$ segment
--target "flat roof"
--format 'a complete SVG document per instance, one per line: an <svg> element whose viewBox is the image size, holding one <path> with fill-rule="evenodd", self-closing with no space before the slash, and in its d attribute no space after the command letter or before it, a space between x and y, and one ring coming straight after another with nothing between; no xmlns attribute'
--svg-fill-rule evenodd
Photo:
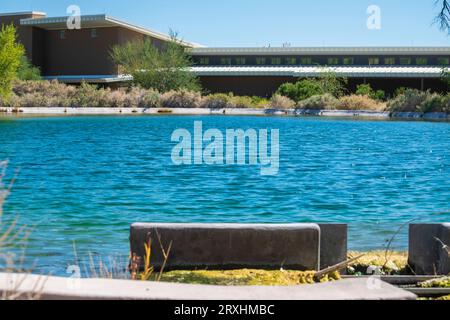
<svg viewBox="0 0 450 320"><path fill-rule="evenodd" d="M350 67L346 66L327 67L313 66L222 66L195 66L190 69L197 76L275 76L302 77L317 77L326 72L333 72L337 75L343 77L364 78L362 77L386 78L441 78L442 67L417 67L413 66L407 67L394 66L384 67L362 67L354 66Z"/></svg>
<svg viewBox="0 0 450 320"><path fill-rule="evenodd" d="M23 12L18 12L4 13L0 13L0 17L7 16L16 16L31 15L35 15L46 16L46 13L42 12L34 11L25 11Z"/></svg>
<svg viewBox="0 0 450 320"><path fill-rule="evenodd" d="M413 54L422 55L450 55L450 47L266 47L262 48L248 47L237 47L221 48L194 48L190 50L192 55L275 55L330 55L337 54L342 55L346 54L351 55L409 55Z"/></svg>
<svg viewBox="0 0 450 320"><path fill-rule="evenodd" d="M104 14L97 15L82 15L80 18L82 28L90 28L113 27L119 26L130 30L156 38L165 41L170 41L171 37L165 34L128 23L122 21ZM49 30L56 30L67 29L67 22L69 18L68 16L62 16L60 17L53 17L33 18L21 19L20 24L23 26L31 26ZM183 41L182 44L191 47L201 47L199 44Z"/></svg>

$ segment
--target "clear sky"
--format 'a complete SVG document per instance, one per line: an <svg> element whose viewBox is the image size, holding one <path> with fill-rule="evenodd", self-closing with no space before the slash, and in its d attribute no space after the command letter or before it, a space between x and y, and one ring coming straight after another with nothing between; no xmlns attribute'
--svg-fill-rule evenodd
<svg viewBox="0 0 450 320"><path fill-rule="evenodd" d="M141 26L164 32L172 29L179 32L183 39L209 46L281 46L284 42L294 46L450 46L450 36L440 30L432 22L438 10L433 0L267 0L56 0L0 0L0 12L11 12L35 10L58 16L66 15L66 7L73 4L80 6L82 14L105 13ZM367 8L371 5L377 5L381 10L381 30L371 30L367 29Z"/></svg>

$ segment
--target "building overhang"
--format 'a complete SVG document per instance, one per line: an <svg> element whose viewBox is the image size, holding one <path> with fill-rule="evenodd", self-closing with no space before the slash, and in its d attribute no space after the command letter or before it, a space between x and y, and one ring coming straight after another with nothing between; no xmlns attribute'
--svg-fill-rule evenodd
<svg viewBox="0 0 450 320"><path fill-rule="evenodd" d="M85 82L85 83L102 84L124 82L132 81L134 78L130 75L65 75L63 76L46 76L42 78L45 80L50 80L48 81L56 80L62 83L71 83L75 84Z"/></svg>
<svg viewBox="0 0 450 320"><path fill-rule="evenodd" d="M164 41L169 41L173 40L170 36L156 31L134 25L103 14L99 15L84 15L80 16L81 28L94 28L117 27L121 27ZM30 26L48 30L61 30L68 29L67 22L71 17L65 16L60 17L51 17L33 18L21 19L20 22L21 26ZM184 41L181 41L181 44L189 48L202 47L198 44Z"/></svg>
<svg viewBox="0 0 450 320"><path fill-rule="evenodd" d="M271 56L275 55L280 56L305 55L364 55L368 56L375 55L450 55L450 47L291 47L253 48L249 47L235 48L229 47L231 48L194 48L189 51L194 56Z"/></svg>
<svg viewBox="0 0 450 320"><path fill-rule="evenodd" d="M394 66L390 67L359 67L355 66L351 67L346 66L328 67L318 67L310 66L300 67L296 66L291 67L263 66L195 66L190 69L197 76L268 76L291 77L303 78L306 77L318 77L327 72L332 72L340 77L355 78L441 78L442 67L398 67Z"/></svg>

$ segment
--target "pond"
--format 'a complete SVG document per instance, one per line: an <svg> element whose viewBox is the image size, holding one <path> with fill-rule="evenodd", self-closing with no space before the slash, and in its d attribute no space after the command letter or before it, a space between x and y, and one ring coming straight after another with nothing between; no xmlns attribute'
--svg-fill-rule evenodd
<svg viewBox="0 0 450 320"><path fill-rule="evenodd" d="M65 274L67 266L73 263L75 255L86 257L90 253L106 257L117 255L126 257L129 249L128 234L132 222L223 222L260 223L327 222L349 223L349 248L357 250L382 249L401 226L414 218L421 222L450 221L450 123L383 121L360 121L341 119L278 117L222 116L87 116L70 117L0 118L0 159L9 159L8 179L12 178L15 170L19 170L12 192L5 206L4 224L19 216L19 223L34 227L27 245L27 262L33 264L35 272ZM259 166L217 165L174 165L171 156L172 150L177 143L170 140L174 130L182 128L193 131L195 121L202 121L204 130L214 128L223 132L227 129L279 129L279 172L275 175L262 175ZM394 249L407 249L407 228L403 228L395 239Z"/></svg>

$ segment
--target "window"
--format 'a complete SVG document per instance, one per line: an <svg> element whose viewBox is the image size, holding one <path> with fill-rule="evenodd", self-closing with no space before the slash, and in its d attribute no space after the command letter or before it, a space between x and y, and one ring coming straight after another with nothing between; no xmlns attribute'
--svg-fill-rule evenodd
<svg viewBox="0 0 450 320"><path fill-rule="evenodd" d="M412 59L408 57L401 57L400 60L400 64L403 65L411 65L412 63Z"/></svg>
<svg viewBox="0 0 450 320"><path fill-rule="evenodd" d="M235 59L236 65L245 65L246 63L246 59L243 57L239 57Z"/></svg>
<svg viewBox="0 0 450 320"><path fill-rule="evenodd" d="M328 65L338 65L339 63L339 58L333 57L332 58L328 58L327 61Z"/></svg>
<svg viewBox="0 0 450 320"><path fill-rule="evenodd" d="M286 58L286 64L289 65L296 65L297 63L297 59L293 57L290 57Z"/></svg>
<svg viewBox="0 0 450 320"><path fill-rule="evenodd" d="M397 60L393 57L386 57L384 60L384 64L387 65L395 65L396 61Z"/></svg>
<svg viewBox="0 0 450 320"><path fill-rule="evenodd" d="M275 57L271 59L271 64L274 65L279 65L283 64L281 62L281 58L277 57Z"/></svg>
<svg viewBox="0 0 450 320"><path fill-rule="evenodd" d="M448 65L446 66L450 65L450 58L446 57L439 57L437 60L438 65Z"/></svg>
<svg viewBox="0 0 450 320"><path fill-rule="evenodd" d="M221 58L220 60L220 64L223 65L231 65L231 58Z"/></svg>
<svg viewBox="0 0 450 320"><path fill-rule="evenodd" d="M343 64L346 65L353 65L354 63L354 58L350 57L347 57L343 58Z"/></svg>
<svg viewBox="0 0 450 320"><path fill-rule="evenodd" d="M59 34L61 40L66 39L66 30L60 30L60 36Z"/></svg>
<svg viewBox="0 0 450 320"><path fill-rule="evenodd" d="M98 36L97 29L93 28L95 29L91 29L91 38L97 38Z"/></svg>
<svg viewBox="0 0 450 320"><path fill-rule="evenodd" d="M416 64L419 65L427 65L428 63L428 59L424 57L420 57L416 58Z"/></svg>
<svg viewBox="0 0 450 320"><path fill-rule="evenodd" d="M370 58L369 59L369 65L379 65L380 63L380 59L377 57L372 57Z"/></svg>
<svg viewBox="0 0 450 320"><path fill-rule="evenodd" d="M200 58L199 63L201 65L209 65L209 60L210 62L209 58L205 57L201 57L203 58Z"/></svg>
<svg viewBox="0 0 450 320"><path fill-rule="evenodd" d="M310 65L314 64L312 62L312 58L308 57L302 57L301 60L301 64L304 65Z"/></svg>
<svg viewBox="0 0 450 320"><path fill-rule="evenodd" d="M257 57L256 60L256 64L259 65L265 65L266 63L266 58L262 57Z"/></svg>

